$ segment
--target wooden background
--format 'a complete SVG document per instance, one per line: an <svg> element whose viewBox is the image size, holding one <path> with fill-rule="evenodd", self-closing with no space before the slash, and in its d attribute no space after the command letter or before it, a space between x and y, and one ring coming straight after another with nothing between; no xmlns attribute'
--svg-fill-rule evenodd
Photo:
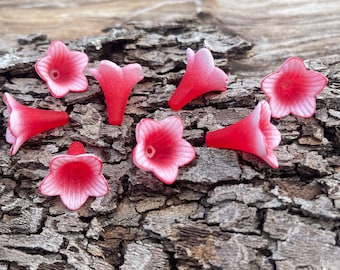
<svg viewBox="0 0 340 270"><path fill-rule="evenodd" d="M276 1L270 0L259 1L251 0L244 0L236 1L230 0L204 1L176 0L172 1L164 0L123 1L97 0L76 0L72 1L62 0L55 3L51 1L41 0L32 1L26 0L2 0L0 4L0 35L1 45L5 47L8 40L16 40L19 35L24 34L41 33L46 34L53 39L72 39L99 34L103 28L111 27L135 20L140 21L146 20L153 21L167 21L177 18L186 18L194 16L198 12L209 12L227 28L245 37L257 45L262 53L268 50L275 49L272 53L278 55L287 54L322 55L335 53L338 47L340 12L340 4L334 0L293 0L289 1L281 0Z"/></svg>
<svg viewBox="0 0 340 270"><path fill-rule="evenodd" d="M62 1L22 1L0 1L0 93L8 92L21 102L32 107L67 110L72 122L66 127L45 133L24 144L14 157L8 155L10 146L4 140L8 112L2 102L0 106L0 269L121 269L125 270L136 269L340 269L340 64L340 1L316 1L270 1L232 0L214 1ZM292 55L300 56L309 68L323 73L329 80L328 87L317 97L317 112L311 119L301 119L290 116L273 122L282 133L282 141L276 152L281 167L275 171L253 156L234 151L207 148L204 143L204 133L235 122L249 113L264 96L259 87L260 80ZM123 125L118 128L108 125L103 97L97 82L89 76L90 90L81 94L71 94L60 100L50 97L45 84L37 77L33 67L36 60L44 55L52 39L62 39L73 49L84 50L90 57L90 68L103 59L110 59L121 65L137 62L142 65L145 78L134 90L129 100ZM185 125L185 137L195 148L198 154L194 163L180 169L178 180L173 186L165 186L150 174L141 171L132 164L131 150L135 144L134 129L139 120L145 117L161 119L174 114L180 115ZM47 198L39 194L37 188L48 171L49 160L57 154L64 153L72 140L79 140L85 143L87 151L101 157L104 163L104 174L110 185L111 193L103 198L91 199L79 211L71 212L65 209L58 198ZM186 59L185 50L188 46L195 50L204 46L212 50L217 65L228 73L231 81L224 94L210 94L198 99L176 114L168 108L167 101L184 73Z"/></svg>
<svg viewBox="0 0 340 270"><path fill-rule="evenodd" d="M335 0L293 0L289 1L283 0L276 1L272 0L257 1L253 0L209 0L205 1L185 0L145 0L141 1L81 0L68 1L63 0L56 3L44 0L31 1L26 0L5 1L0 1L0 51L14 50L17 38L21 36L36 33L46 34L49 38L66 40L82 38L100 34L103 29L127 24L134 21L165 22L180 18L190 18L201 12L206 12L214 16L213 23L217 23L240 36L244 37L255 45L251 52L253 64L264 66L269 61L279 64L290 55L297 55L301 57L311 57L337 54L339 49L340 23L340 3Z"/></svg>

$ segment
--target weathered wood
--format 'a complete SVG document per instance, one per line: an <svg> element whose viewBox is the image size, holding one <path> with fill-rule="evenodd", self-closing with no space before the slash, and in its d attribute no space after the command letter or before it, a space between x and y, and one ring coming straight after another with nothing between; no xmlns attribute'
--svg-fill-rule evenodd
<svg viewBox="0 0 340 270"><path fill-rule="evenodd" d="M208 131L233 123L248 114L264 96L259 87L259 82L269 69L273 72L282 58L287 56L285 52L268 53L257 43L229 32L214 19L206 15L201 19L169 22L162 24L137 23L129 27L115 28L99 36L69 42L70 48L83 50L89 54L91 67L103 59L110 59L121 65L137 62L142 65L145 78L134 90L128 104L123 124L119 126L108 125L104 99L97 82L89 76L90 87L87 92L67 95L63 100L51 97L46 86L36 75L33 66L36 60L44 54L49 43L44 37L36 38L13 53L3 55L0 59L1 92L9 92L22 103L35 107L70 111L71 122L68 126L42 134L24 144L15 156L9 157L9 145L1 140L0 152L0 269L230 269L339 269L340 185L340 132L339 73L340 54L335 52L303 54L309 68L325 73L330 83L317 98L317 111L315 117L303 120L290 116L273 122L282 133L282 142L276 151L281 166L275 171L252 155L229 150L209 149L204 145L204 134ZM149 173L144 172L133 166L131 152L135 144L134 129L141 118L152 117L159 120L176 113L184 120L185 130L184 136L197 150L197 160L182 169L174 185L166 186ZM101 157L104 163L103 171L110 185L110 194L102 198L90 199L79 211L71 212L65 209L58 198L47 198L39 194L37 187L48 171L49 161L55 154L64 153L72 139L85 142L87 151ZM167 105L167 101L181 78L185 68L185 48L190 47L196 49L207 45L214 55L218 66L229 73L231 81L226 93L207 95L194 101L179 112L172 112ZM7 110L0 106L0 133L5 134ZM258 50L262 58L251 55ZM262 66L265 57L267 66Z"/></svg>

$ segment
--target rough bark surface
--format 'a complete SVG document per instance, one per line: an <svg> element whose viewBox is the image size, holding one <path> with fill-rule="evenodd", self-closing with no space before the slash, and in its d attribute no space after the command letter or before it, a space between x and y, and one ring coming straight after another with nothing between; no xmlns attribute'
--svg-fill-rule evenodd
<svg viewBox="0 0 340 270"><path fill-rule="evenodd" d="M329 78L329 84L317 98L317 112L313 118L301 119L290 116L273 122L282 133L282 141L276 152L280 166L276 171L252 155L229 150L206 148L204 141L205 132L236 122L248 114L264 96L259 86L259 80L267 74L265 70L277 70L277 58L263 70L253 66L248 76L230 72L232 66L240 69L250 58L251 43L219 26L199 19L162 24L139 24L109 30L101 36L68 42L70 49L84 50L90 57L90 67L95 67L101 59L109 59L120 65L137 62L143 66L144 80L135 87L127 105L124 121L121 126L112 126L108 124L104 97L97 82L89 76L89 90L80 94L72 93L61 99L54 99L34 71L34 62L44 55L50 42L43 36L28 36L15 53L3 53L0 63L0 80L1 92L9 92L21 103L38 108L65 110L70 113L71 123L67 126L40 135L26 142L15 156L9 157L9 145L1 138L0 153L0 269L94 269L99 270L120 269L124 270L177 269L340 269L340 150L340 107L339 98L340 54L303 60L309 68L323 73ZM197 156L194 162L180 169L178 180L171 186L164 185L151 174L140 170L133 165L131 151L135 144L135 126L144 116L160 120L170 115L178 115L183 119L185 127L184 137L196 148ZM38 186L47 173L50 159L57 154L64 153L72 140L79 140L85 144L87 152L98 155L104 162L103 172L110 185L110 194L101 198L91 199L78 211L68 212L57 197L45 197L39 194ZM204 46L212 50L217 65L228 73L231 81L226 92L209 94L194 101L178 112L172 112L166 103L185 71L186 48L198 49ZM8 113L3 102L0 108L0 133L4 139Z"/></svg>

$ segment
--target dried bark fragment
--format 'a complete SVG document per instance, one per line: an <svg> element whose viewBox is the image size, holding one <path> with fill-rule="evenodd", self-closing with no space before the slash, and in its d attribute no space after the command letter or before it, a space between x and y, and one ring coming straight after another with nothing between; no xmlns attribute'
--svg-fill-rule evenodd
<svg viewBox="0 0 340 270"><path fill-rule="evenodd" d="M158 244L146 243L139 242L135 243L128 244L125 256L125 260L124 264L119 269L126 270L138 269L143 270L150 270L161 269L168 270L170 269L168 257L163 251L162 245Z"/></svg>
<svg viewBox="0 0 340 270"><path fill-rule="evenodd" d="M236 202L240 202L246 205L254 205L258 208L275 207L279 207L281 204L277 199L266 192L262 186L254 186L250 184L240 184L236 185L224 185L215 187L210 194L207 200L208 203L214 205L220 202L229 201Z"/></svg>
<svg viewBox="0 0 340 270"><path fill-rule="evenodd" d="M218 204L211 209L206 213L207 217L206 218L207 224L214 225L218 225L222 231L260 234L260 232L257 228L259 224L256 214L257 210L255 207L249 207L243 204L232 202L226 202L228 203Z"/></svg>
<svg viewBox="0 0 340 270"><path fill-rule="evenodd" d="M176 225L176 223L184 223L190 219L190 216L194 215L198 209L198 203L192 203L188 204L175 206L171 206L162 210L152 211L147 214L145 218L144 226L143 226L145 230L150 231L158 235L163 238L169 237L172 232L172 227Z"/></svg>
<svg viewBox="0 0 340 270"><path fill-rule="evenodd" d="M205 148L196 148L198 158L194 166L189 166L187 170L179 175L178 181L189 181L194 183L207 184L211 184L215 183L219 181L240 181L241 170L240 166L238 162L237 154L233 151L223 150L219 149ZM213 170L213 174L209 173Z"/></svg>
<svg viewBox="0 0 340 270"><path fill-rule="evenodd" d="M89 90L80 94L71 93L61 100L51 97L45 84L37 78L33 66L36 60L45 54L50 41L35 36L21 40L20 48L13 53L7 52L0 55L0 92L9 92L24 104L45 109L64 110L70 113L71 122L68 126L39 135L26 143L14 157L8 157L9 145L2 140L0 150L0 269L116 269L153 269L271 269L317 268L338 269L339 239L340 178L339 147L340 143L339 70L339 54L306 60L309 67L325 74L329 80L328 86L317 98L317 110L314 118L300 120L292 116L272 121L281 132L282 142L275 152L279 160L279 170L273 170L253 156L230 150L207 148L204 141L205 132L231 124L243 118L265 97L259 88L259 81L275 65L285 58L285 50L274 46L275 51L261 51L260 60L257 56L259 44L254 44L234 34L222 25L210 22L207 16L203 23L200 19L159 24L138 24L111 29L99 36L67 42L71 50L85 50L90 58L90 67L96 67L101 59L109 59L121 66L136 62L143 65L144 80L135 87L128 102L122 126L112 126L108 124L104 97L97 82L89 76ZM159 121L174 114L166 104L184 73L186 65L185 49L189 47L196 51L203 46L211 48L216 65L228 73L231 81L226 92L208 94L193 101L175 115L181 116L185 127L184 136L195 148L198 157L190 164L180 168L178 179L172 186L164 185L150 173L139 170L132 163L131 152L135 144L134 126L145 116ZM57 154L65 152L71 140L79 140L85 143L88 152L98 155L103 161L103 172L110 186L110 194L101 198L91 199L77 212L68 212L58 198L47 198L38 194L37 187L48 171L49 160ZM4 106L0 106L0 134L5 134L8 113ZM280 54L278 59L271 56Z"/></svg>
<svg viewBox="0 0 340 270"><path fill-rule="evenodd" d="M268 241L258 236L246 235L235 233L231 234L225 233L221 233L216 227L212 227L200 224L185 223L187 224L179 224L175 226L173 235L171 238L174 243L176 252L175 255L178 262L177 267L180 269L210 269L216 267L221 267L227 269L249 269L249 267L256 269L264 257L258 250L267 249Z"/></svg>
<svg viewBox="0 0 340 270"><path fill-rule="evenodd" d="M264 231L268 233L271 238L278 239L277 243L277 247L272 250L273 254L272 257L279 269L296 269L302 267L321 269L323 268L330 269L337 269L340 265L340 261L338 255L340 250L335 241L337 235L333 232L319 229L315 226L304 223L303 220L295 216L290 215L286 212L269 210L266 219L264 226ZM297 250L299 250L299 256L296 255Z"/></svg>

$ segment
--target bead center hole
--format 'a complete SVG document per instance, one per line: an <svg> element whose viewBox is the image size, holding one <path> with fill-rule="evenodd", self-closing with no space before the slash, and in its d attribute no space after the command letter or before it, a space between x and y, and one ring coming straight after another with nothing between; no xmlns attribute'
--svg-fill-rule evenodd
<svg viewBox="0 0 340 270"><path fill-rule="evenodd" d="M50 75L53 80L56 80L60 78L60 72L58 70L54 69L53 68L50 72Z"/></svg>
<svg viewBox="0 0 340 270"><path fill-rule="evenodd" d="M152 145L148 145L150 146L147 146L145 152L146 152L146 156L149 158L151 158L155 155L156 151L154 147Z"/></svg>

